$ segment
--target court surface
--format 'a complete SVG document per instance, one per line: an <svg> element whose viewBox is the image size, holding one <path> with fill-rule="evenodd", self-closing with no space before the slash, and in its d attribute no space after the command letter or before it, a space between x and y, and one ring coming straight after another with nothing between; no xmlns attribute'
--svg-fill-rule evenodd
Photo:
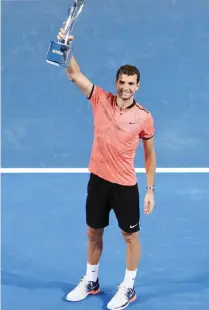
<svg viewBox="0 0 209 310"><path fill-rule="evenodd" d="M83 72L97 85L113 92L116 69L123 64L130 63L138 66L141 72L141 89L135 97L155 116L157 167L178 168L209 167L209 127L208 123L209 73L209 21L208 16L209 4L207 0L191 1L165 0L136 0L132 1L118 0L86 0L86 5L75 28L75 39L73 51ZM88 173L44 174L12 174L4 173L1 178L2 192L1 214L2 236L1 241L2 259L1 264L2 310L43 310L88 309L95 310L106 309L106 304L115 292L117 285L123 280L125 269L125 245L113 213L104 237L104 250L99 273L102 293L79 303L69 303L64 300L65 294L77 284L86 269L86 247L85 204ZM69 1L17 1L2 1L2 139L1 168L84 168L88 166L93 134L92 110L90 104L67 79L64 71L45 63L45 57L50 41L55 39L59 28L66 15ZM150 216L143 215L143 199L145 192L145 174L137 174L140 188L141 217L142 221L141 239L143 251L136 282L137 300L129 309L164 310L208 310L209 300L209 174L197 173L156 173L156 208ZM143 149L140 144L135 162L135 167L144 167Z"/></svg>
<svg viewBox="0 0 209 310"><path fill-rule="evenodd" d="M2 227L2 310L17 309L59 310L66 309L104 309L107 302L124 276L125 264L125 245L122 238L113 213L111 213L110 225L106 230L104 239L105 245L100 267L100 279L102 294L91 297L79 303L68 303L62 300L66 293L78 282L85 271L86 265L86 243L85 206L87 174L77 175L67 174L32 174L25 175L4 175L2 186L2 212L3 216ZM207 310L209 302L209 242L207 237L209 233L208 219L209 185L208 175L157 175L156 210L149 216L142 215L142 224L141 237L143 252L136 283L138 299L130 308L134 309L176 309ZM144 175L139 175L139 180L142 188L141 193L142 204L145 184Z"/></svg>

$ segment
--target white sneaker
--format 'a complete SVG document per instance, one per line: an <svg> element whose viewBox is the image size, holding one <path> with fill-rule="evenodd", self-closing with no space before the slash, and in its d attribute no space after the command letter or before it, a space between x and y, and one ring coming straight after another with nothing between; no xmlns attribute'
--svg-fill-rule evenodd
<svg viewBox="0 0 209 310"><path fill-rule="evenodd" d="M96 282L89 281L87 280L87 276L85 275L80 281L76 287L70 292L67 294L66 299L68 301L79 301L84 299L89 295L94 295L100 293L99 282L98 278Z"/></svg>
<svg viewBox="0 0 209 310"><path fill-rule="evenodd" d="M120 310L126 308L132 302L136 300L136 293L134 289L125 287L123 283L121 283L115 295L114 296L107 305L107 308L111 310Z"/></svg>

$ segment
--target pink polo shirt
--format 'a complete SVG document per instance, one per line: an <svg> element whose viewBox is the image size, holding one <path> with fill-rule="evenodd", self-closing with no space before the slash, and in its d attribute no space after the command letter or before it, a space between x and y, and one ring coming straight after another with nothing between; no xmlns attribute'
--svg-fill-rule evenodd
<svg viewBox="0 0 209 310"><path fill-rule="evenodd" d="M92 103L94 119L94 140L89 165L89 171L104 179L116 184L127 185L135 185L137 181L134 166L135 153L141 139L149 139L153 137L154 133L154 127L153 118L149 111L145 110L142 106L134 101L132 105L123 110L116 104L116 96L109 92L104 91L103 89L97 86L93 86L92 92L89 99Z"/></svg>

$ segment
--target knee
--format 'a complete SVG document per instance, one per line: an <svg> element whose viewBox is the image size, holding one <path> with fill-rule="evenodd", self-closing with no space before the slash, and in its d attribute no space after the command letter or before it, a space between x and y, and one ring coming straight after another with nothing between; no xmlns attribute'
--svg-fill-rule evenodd
<svg viewBox="0 0 209 310"><path fill-rule="evenodd" d="M122 230L122 234L126 243L129 244L131 244L137 241L137 242L139 241L139 237L138 232L131 233L127 233L123 231Z"/></svg>
<svg viewBox="0 0 209 310"><path fill-rule="evenodd" d="M104 229L95 229L88 227L88 229L87 233L89 242L99 245L103 244L102 243Z"/></svg>

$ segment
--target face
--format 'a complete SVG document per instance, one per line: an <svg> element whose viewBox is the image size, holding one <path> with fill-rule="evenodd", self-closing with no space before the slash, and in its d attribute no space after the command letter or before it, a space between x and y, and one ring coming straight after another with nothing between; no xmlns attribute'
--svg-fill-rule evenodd
<svg viewBox="0 0 209 310"><path fill-rule="evenodd" d="M137 83L137 75L131 75L121 74L116 82L116 87L118 96L122 99L124 100L128 100L132 98L137 90L139 89L140 85L140 83Z"/></svg>

